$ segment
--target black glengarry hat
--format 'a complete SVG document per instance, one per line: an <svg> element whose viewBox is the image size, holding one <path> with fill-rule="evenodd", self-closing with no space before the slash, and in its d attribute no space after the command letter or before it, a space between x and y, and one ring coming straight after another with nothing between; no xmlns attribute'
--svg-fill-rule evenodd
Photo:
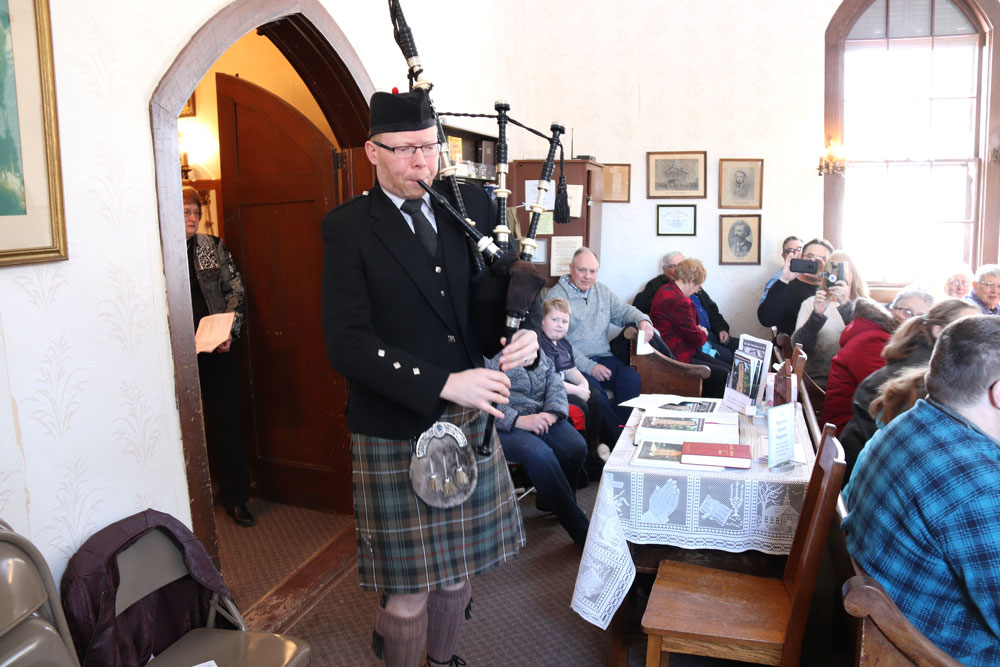
<svg viewBox="0 0 1000 667"><path fill-rule="evenodd" d="M422 88L414 91L403 93L395 93L377 92L372 95L370 102L370 120L369 137L382 133L391 132L418 131L434 126L436 123L427 93Z"/></svg>

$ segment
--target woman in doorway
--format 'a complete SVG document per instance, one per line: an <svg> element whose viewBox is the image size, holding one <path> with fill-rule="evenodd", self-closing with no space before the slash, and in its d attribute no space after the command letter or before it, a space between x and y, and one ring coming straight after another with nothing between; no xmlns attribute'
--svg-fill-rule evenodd
<svg viewBox="0 0 1000 667"><path fill-rule="evenodd" d="M192 307L195 329L204 316L232 312L234 316L229 337L212 351L197 354L207 444L217 472L223 507L238 525L252 527L256 522L246 506L250 496L238 403L237 369L235 356L231 352L232 340L240 334L244 315L244 289L241 276L226 246L218 237L197 233L202 211L202 200L197 190L187 186L182 189Z"/></svg>

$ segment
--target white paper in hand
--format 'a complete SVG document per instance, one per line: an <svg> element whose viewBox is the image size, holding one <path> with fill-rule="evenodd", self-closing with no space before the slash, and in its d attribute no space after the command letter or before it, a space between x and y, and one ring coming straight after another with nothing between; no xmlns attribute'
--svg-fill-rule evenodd
<svg viewBox="0 0 1000 667"><path fill-rule="evenodd" d="M645 333L641 330L637 331L636 348L636 354L641 355L651 354L654 350L651 344L646 341Z"/></svg>
<svg viewBox="0 0 1000 667"><path fill-rule="evenodd" d="M211 352L228 339L235 316L235 312L229 312L204 316L200 321L195 335L196 353Z"/></svg>

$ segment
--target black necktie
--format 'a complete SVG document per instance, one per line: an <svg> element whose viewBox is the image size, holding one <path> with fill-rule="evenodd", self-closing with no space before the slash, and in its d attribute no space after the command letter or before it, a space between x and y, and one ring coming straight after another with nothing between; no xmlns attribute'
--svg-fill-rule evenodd
<svg viewBox="0 0 1000 667"><path fill-rule="evenodd" d="M433 227L422 211L423 199L416 199L414 200L405 200L401 206L402 210L409 214L412 220L415 234L421 243L432 257L435 257L437 252L437 240L436 233Z"/></svg>

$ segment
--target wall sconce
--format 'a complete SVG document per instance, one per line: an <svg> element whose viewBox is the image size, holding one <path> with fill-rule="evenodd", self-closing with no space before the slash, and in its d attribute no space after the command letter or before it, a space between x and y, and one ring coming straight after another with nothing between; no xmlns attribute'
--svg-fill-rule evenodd
<svg viewBox="0 0 1000 667"><path fill-rule="evenodd" d="M843 148L839 141L829 140L826 154L820 157L817 171L820 176L835 174L840 175L844 175L846 168L845 160L843 156Z"/></svg>

